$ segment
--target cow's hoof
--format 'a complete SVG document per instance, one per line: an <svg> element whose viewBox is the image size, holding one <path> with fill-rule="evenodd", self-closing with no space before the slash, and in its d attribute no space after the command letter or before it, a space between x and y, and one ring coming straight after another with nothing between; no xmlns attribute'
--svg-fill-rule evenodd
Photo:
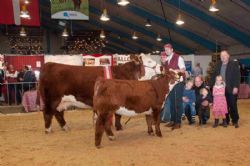
<svg viewBox="0 0 250 166"><path fill-rule="evenodd" d="M103 148L103 146L99 145L97 145L96 148L99 149Z"/></svg>
<svg viewBox="0 0 250 166"><path fill-rule="evenodd" d="M162 134L160 133L156 133L156 134L158 137L162 137Z"/></svg>
<svg viewBox="0 0 250 166"><path fill-rule="evenodd" d="M68 125L64 125L62 128L62 130L66 132L70 131L70 129Z"/></svg>
<svg viewBox="0 0 250 166"><path fill-rule="evenodd" d="M150 136L154 136L155 134L152 132L148 132L149 137Z"/></svg>
<svg viewBox="0 0 250 166"><path fill-rule="evenodd" d="M116 126L116 130L119 131L123 130L122 126Z"/></svg>
<svg viewBox="0 0 250 166"><path fill-rule="evenodd" d="M45 129L45 134L52 134L53 132L53 130L48 131L46 130Z"/></svg>
<svg viewBox="0 0 250 166"><path fill-rule="evenodd" d="M49 134L53 133L53 131L51 127L50 128L46 128L45 130L45 134Z"/></svg>
<svg viewBox="0 0 250 166"><path fill-rule="evenodd" d="M108 136L108 137L110 141L114 141L115 140L115 136Z"/></svg>

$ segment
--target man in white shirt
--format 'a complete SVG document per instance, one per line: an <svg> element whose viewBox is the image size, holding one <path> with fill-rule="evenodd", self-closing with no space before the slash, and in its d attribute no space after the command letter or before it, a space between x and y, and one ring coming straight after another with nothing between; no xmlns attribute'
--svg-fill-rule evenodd
<svg viewBox="0 0 250 166"><path fill-rule="evenodd" d="M164 121L171 121L165 126L169 127L172 127L172 129L176 129L180 128L181 121L181 117L183 110L183 104L182 100L184 87L184 82L179 82L181 83L176 84L169 94L164 106L164 109L161 114L161 120ZM171 44L167 44L163 46L165 51L161 54L163 58L162 57L163 62L162 62L165 68L165 70L167 70L171 69L177 71L175 72L180 72L185 73L186 68L185 65L184 60L182 57L175 53Z"/></svg>

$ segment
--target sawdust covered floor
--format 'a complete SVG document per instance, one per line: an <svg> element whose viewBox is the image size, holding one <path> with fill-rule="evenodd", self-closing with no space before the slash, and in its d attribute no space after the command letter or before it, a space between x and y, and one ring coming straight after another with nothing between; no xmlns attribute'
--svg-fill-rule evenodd
<svg viewBox="0 0 250 166"><path fill-rule="evenodd" d="M162 165L236 165L249 165L250 161L250 100L239 100L240 118L240 128L236 129L231 125L227 128L219 127L215 129L211 127L213 122L211 118L206 127L190 126L185 121L181 129L172 131L163 125L161 126L163 137L159 138L155 136L148 136L146 130L147 129L144 117L133 118L124 128L124 131L115 133L117 140L110 142L104 134L102 145L105 147L101 149L96 149L94 145L94 130L92 122L92 115L91 111L67 111L65 116L71 129L68 133L61 131L56 121L53 119L53 125L54 133L49 135L44 135L43 118L41 112L35 113L8 115L0 115L0 165L39 165L43 166L56 165L102 165ZM128 119L125 116L123 123Z"/></svg>

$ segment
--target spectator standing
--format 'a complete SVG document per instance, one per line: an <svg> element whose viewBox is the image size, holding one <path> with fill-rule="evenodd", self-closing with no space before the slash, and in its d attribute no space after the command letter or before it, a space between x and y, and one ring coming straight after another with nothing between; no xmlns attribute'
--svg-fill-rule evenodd
<svg viewBox="0 0 250 166"><path fill-rule="evenodd" d="M6 72L6 79L8 84L7 89L7 93L8 99L7 99L9 104L15 103L16 101L16 96L17 92L16 94L17 86L16 88L17 76L18 72L14 69L13 65L10 64Z"/></svg>
<svg viewBox="0 0 250 166"><path fill-rule="evenodd" d="M237 98L240 82L240 71L238 61L234 61L230 60L230 56L228 52L226 50L222 50L220 54L221 61L217 64L213 73L210 80L209 85L211 88L213 84L214 86L216 76L221 75L226 85L225 90L225 94L228 105L228 112L226 116L227 122L228 125L230 122L230 117L232 120L232 124L237 128L239 127L238 123L239 117L237 105Z"/></svg>
<svg viewBox="0 0 250 166"><path fill-rule="evenodd" d="M192 72L193 76L195 77L201 75L202 77L203 73L203 70L201 66L200 67L200 63L197 63Z"/></svg>
<svg viewBox="0 0 250 166"><path fill-rule="evenodd" d="M220 115L223 119L223 124L222 122L223 127L227 127L226 117L227 109L227 104L225 94L225 82L223 80L222 76L218 75L216 78L216 80L215 84L213 88L213 114L215 119L213 127L215 128L218 127L219 119Z"/></svg>
<svg viewBox="0 0 250 166"><path fill-rule="evenodd" d="M28 91L35 88L36 84L36 80L35 73L27 66L25 66L24 69L24 74L23 79L24 85L23 83L24 92Z"/></svg>
<svg viewBox="0 0 250 166"><path fill-rule="evenodd" d="M183 104L182 99L184 87L184 82L179 82L181 83L177 83L169 94L165 102L164 108L161 115L161 119L165 119L166 118L165 116L170 114L170 122L165 126L169 127L172 127L172 129L177 129L181 127L181 117L183 110ZM182 57L175 53L171 44L168 44L164 45L164 51L162 54L162 56L166 57L165 62L163 62L163 64L165 68L165 70L167 70L171 69L176 71L177 72L185 73L186 68L185 67L184 59Z"/></svg>

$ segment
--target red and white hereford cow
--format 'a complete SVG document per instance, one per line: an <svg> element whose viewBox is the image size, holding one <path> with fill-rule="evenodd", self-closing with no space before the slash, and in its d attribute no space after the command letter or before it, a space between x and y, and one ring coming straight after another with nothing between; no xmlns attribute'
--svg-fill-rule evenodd
<svg viewBox="0 0 250 166"><path fill-rule="evenodd" d="M97 113L98 117L97 117L95 133L95 144L98 149L100 146L103 133L105 131L110 140L114 140L114 135L111 129L109 121L109 117L114 113L121 115L134 116L140 114L145 114L148 127L148 134L153 134L153 130L152 125L154 120L156 135L160 137L162 136L160 129L160 112L166 97L173 86L177 83L179 76L175 72L171 71L167 71L164 75L156 80L141 81L129 80L105 80L99 77L95 84L93 103L94 101L94 109Z"/></svg>
<svg viewBox="0 0 250 166"><path fill-rule="evenodd" d="M142 58L145 69L145 74L142 78L138 79L141 81L145 80L149 80L151 79L158 74L161 74L161 65L159 65L156 61L152 59L150 55L142 54L139 55L142 57ZM116 130L122 130L121 119L121 115L117 114L115 114L115 126ZM94 116L95 120L93 121L96 121L97 116Z"/></svg>
<svg viewBox="0 0 250 166"><path fill-rule="evenodd" d="M50 134L51 130L51 124L52 118L55 114L56 119L62 128L62 129L67 131L69 129L64 118L64 110L66 110L72 106L83 108L91 108L93 104L94 85L97 77L104 77L104 67L87 67L66 65L54 63L46 63L43 67L41 71L40 78L39 91L45 106L43 112L45 124L45 132ZM119 79L136 80L144 76L145 72L142 60L137 56L131 56L132 61L120 66L112 66L111 70L114 79Z"/></svg>

